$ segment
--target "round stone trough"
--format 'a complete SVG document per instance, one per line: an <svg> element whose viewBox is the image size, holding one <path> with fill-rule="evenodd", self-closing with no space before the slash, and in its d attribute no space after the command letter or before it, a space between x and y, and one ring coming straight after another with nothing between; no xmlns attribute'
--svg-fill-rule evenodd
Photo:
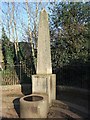
<svg viewBox="0 0 90 120"><path fill-rule="evenodd" d="M20 118L47 118L48 109L48 105L47 96L45 95L31 94L32 95L27 95L21 98L20 101Z"/></svg>

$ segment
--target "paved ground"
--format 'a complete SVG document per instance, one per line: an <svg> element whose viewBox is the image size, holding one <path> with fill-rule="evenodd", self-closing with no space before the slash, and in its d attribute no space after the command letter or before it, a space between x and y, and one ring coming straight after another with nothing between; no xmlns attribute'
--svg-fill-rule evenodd
<svg viewBox="0 0 90 120"><path fill-rule="evenodd" d="M15 109L16 105L15 107L16 102L18 104L20 103L16 100L19 100L20 97L23 96L21 92L20 91L20 87L16 86L11 86L10 88L8 87L2 87L2 116L5 118L18 118L18 114L17 113L19 112L16 112L16 107Z"/></svg>
<svg viewBox="0 0 90 120"><path fill-rule="evenodd" d="M72 89L68 91L68 89L66 90L62 89L58 89L57 91L58 95L57 93L57 99L64 102L65 103L69 106L70 110L74 112L75 113L76 113L84 118L88 119L90 117L89 114L89 107L88 109L89 104L88 101L89 103L88 99L90 91L89 91L82 89L78 90L78 88L73 89L75 90Z"/></svg>
<svg viewBox="0 0 90 120"><path fill-rule="evenodd" d="M2 87L2 91L1 90L0 88L0 92L2 92L2 109L2 114L3 118L19 118L20 114L19 107L20 107L19 105L19 101L20 97L24 96L21 91L21 87L16 85L17 86L14 86ZM76 115L71 112L74 110L70 111L66 111L66 108L62 107L53 106L55 107L53 109L53 107L51 108L49 113L48 114L48 118L59 118L57 117L61 118L60 117L64 119L65 120L66 120L67 116L63 113L66 112L69 116L71 115L75 116ZM73 103L76 101L74 100L76 98L73 98L72 102L71 99L71 97L69 96L66 97L66 92L64 95L63 91L61 94L57 96L57 99L67 102L69 102L68 104L68 106L70 102ZM80 104L84 104L84 107L87 108L86 101L85 101ZM79 105L80 101L79 103L77 99L76 103L78 103ZM68 99L67 100L67 101L64 100ZM59 104L62 105L62 103Z"/></svg>
<svg viewBox="0 0 90 120"><path fill-rule="evenodd" d="M19 100L23 95L18 87L14 88L9 88L11 89L5 88L3 86L2 93L2 114L3 118L19 118L20 116L20 110L19 112L20 108L19 110L20 105ZM53 118L60 117L58 118L62 117L60 118L65 118L65 115L64 114L60 114L60 112L58 116L55 112L55 110L50 110L50 112L48 114L48 118Z"/></svg>

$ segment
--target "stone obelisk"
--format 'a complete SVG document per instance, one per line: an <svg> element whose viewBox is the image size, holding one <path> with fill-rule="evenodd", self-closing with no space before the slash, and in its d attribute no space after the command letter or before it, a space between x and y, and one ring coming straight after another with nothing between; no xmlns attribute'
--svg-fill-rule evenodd
<svg viewBox="0 0 90 120"><path fill-rule="evenodd" d="M39 25L38 38L38 49L37 53L38 51L37 58L37 74L52 74L51 58L50 43L50 39L49 28L48 19L48 15L45 10L44 8L41 12Z"/></svg>
<svg viewBox="0 0 90 120"><path fill-rule="evenodd" d="M51 56L50 41L49 25L48 20L48 15L45 9L43 9L40 14L39 28L38 33L38 41L37 56L37 66L36 75L32 75L32 93L45 94L47 94L48 98L48 102L51 103L53 99L54 101L56 98L56 75L54 74L52 74Z"/></svg>

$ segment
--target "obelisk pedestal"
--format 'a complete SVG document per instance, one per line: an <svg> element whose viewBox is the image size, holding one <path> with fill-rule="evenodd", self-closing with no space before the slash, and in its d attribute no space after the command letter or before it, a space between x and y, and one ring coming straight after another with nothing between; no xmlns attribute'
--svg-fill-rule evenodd
<svg viewBox="0 0 90 120"><path fill-rule="evenodd" d="M48 101L50 105L53 99L54 101L56 98L56 75L54 74L41 74L43 75L37 74L39 75L33 75L32 78L32 92L35 93L39 94L37 93L42 94L47 94L48 96Z"/></svg>
<svg viewBox="0 0 90 120"><path fill-rule="evenodd" d="M46 12L44 8L41 12L40 17L39 27L38 36L38 41L37 56L37 69L36 73L37 73L36 75L32 75L32 93L45 94L48 96L48 101L50 105L53 99L54 101L56 98L56 75L54 74L52 74L51 56L50 43L50 35L49 31L48 16L47 12Z"/></svg>

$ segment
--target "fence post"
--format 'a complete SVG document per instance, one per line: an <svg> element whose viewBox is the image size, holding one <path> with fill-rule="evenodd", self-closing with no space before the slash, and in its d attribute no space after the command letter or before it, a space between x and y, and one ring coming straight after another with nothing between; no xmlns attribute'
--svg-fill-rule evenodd
<svg viewBox="0 0 90 120"><path fill-rule="evenodd" d="M21 82L21 60L20 62L20 84Z"/></svg>

